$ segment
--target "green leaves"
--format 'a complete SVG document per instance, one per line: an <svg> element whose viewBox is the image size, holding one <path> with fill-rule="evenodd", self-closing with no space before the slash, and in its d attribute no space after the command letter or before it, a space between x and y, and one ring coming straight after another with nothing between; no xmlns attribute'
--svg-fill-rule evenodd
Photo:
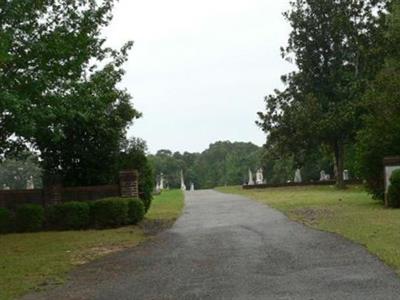
<svg viewBox="0 0 400 300"><path fill-rule="evenodd" d="M61 172L68 184L99 184L111 181L115 173L120 141L131 121L141 115L131 106L131 97L127 91L117 87L124 74L122 67L128 58L128 53L132 46L132 42L128 42L119 50L104 47L105 40L101 35L102 29L109 24L112 17L113 0L96 1L71 0L61 0L23 1L13 0L0 3L0 124L1 128L0 143L0 154L7 150L12 137L18 137L40 151L46 173ZM99 163L99 159L108 164Z"/></svg>

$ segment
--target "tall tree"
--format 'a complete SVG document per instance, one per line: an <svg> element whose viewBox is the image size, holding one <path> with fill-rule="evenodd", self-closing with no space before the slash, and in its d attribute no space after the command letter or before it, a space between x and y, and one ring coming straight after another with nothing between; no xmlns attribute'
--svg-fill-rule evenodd
<svg viewBox="0 0 400 300"><path fill-rule="evenodd" d="M382 56L378 55L381 48L375 47L381 38L383 14L385 1L373 0L296 0L291 3L291 10L284 14L292 28L287 47L282 49L282 54L285 59L295 62L298 70L281 78L287 87L284 91L278 91L273 95L266 97L266 112L259 114L260 120L259 124L267 134L267 147L293 154L296 160L303 161L309 151L323 145L328 146L334 156L337 185L343 187L343 175L346 144L354 140L356 130L359 125L359 116L358 105L368 80L373 77L383 63Z"/></svg>
<svg viewBox="0 0 400 300"><path fill-rule="evenodd" d="M119 51L104 46L105 40L101 34L101 30L108 25L112 17L113 0L90 0L86 1L76 0L15 0L0 2L0 122L1 129L0 140L0 151L5 152L10 148L10 143L28 144L40 151L45 173L61 173L69 185L84 184L99 184L109 182L114 175L121 140L125 135L125 130L132 120L140 115L132 106L128 92L117 87L124 73L122 66L133 43L128 42Z"/></svg>
<svg viewBox="0 0 400 300"><path fill-rule="evenodd" d="M366 112L363 122L363 128L359 131L357 140L358 160L358 164L362 174L367 181L367 186L372 194L376 197L383 199L384 189L383 158L386 156L394 156L400 154L400 53L400 3L395 1L387 22L388 28L385 36L386 40L382 47L385 51L386 57L386 61L384 67L371 84L364 98Z"/></svg>

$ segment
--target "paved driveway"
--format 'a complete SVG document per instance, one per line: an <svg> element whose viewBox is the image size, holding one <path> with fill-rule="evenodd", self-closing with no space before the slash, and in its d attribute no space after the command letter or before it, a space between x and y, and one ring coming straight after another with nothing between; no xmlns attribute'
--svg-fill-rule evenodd
<svg viewBox="0 0 400 300"><path fill-rule="evenodd" d="M152 241L134 249L110 256L87 265L72 273L70 282L64 286L45 294L30 296L26 299L248 299L384 299L400 299L400 281L392 270L387 267L363 248L333 234L316 231L290 221L280 213L263 205L238 196L226 195L212 191L201 191L186 194L186 207L183 215L172 229L168 230Z"/></svg>

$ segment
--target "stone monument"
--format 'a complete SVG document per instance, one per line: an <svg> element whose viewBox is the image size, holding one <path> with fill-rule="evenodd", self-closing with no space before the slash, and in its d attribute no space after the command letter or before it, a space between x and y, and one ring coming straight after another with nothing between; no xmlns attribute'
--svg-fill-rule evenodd
<svg viewBox="0 0 400 300"><path fill-rule="evenodd" d="M299 169L297 169L295 173L294 182L297 183L302 183L302 179L301 170Z"/></svg>
<svg viewBox="0 0 400 300"><path fill-rule="evenodd" d="M256 177L256 184L259 185L264 184L264 182L263 169L261 168L257 170Z"/></svg>
<svg viewBox="0 0 400 300"><path fill-rule="evenodd" d="M343 173L343 180L345 181L349 181L350 179L350 177L349 170L344 170Z"/></svg>
<svg viewBox="0 0 400 300"><path fill-rule="evenodd" d="M251 170L250 169L248 170L249 174L249 178L248 185L254 185L254 183L253 174Z"/></svg>
<svg viewBox="0 0 400 300"><path fill-rule="evenodd" d="M159 188L161 191L164 190L164 175L162 172L160 175L160 179Z"/></svg>
<svg viewBox="0 0 400 300"><path fill-rule="evenodd" d="M5 184L3 184L2 189L5 190L10 190L10 187Z"/></svg>
<svg viewBox="0 0 400 300"><path fill-rule="evenodd" d="M190 190L192 192L196 191L195 190L194 183L191 183Z"/></svg>
<svg viewBox="0 0 400 300"><path fill-rule="evenodd" d="M320 181L326 181L326 174L324 170L321 170L320 175Z"/></svg>
<svg viewBox="0 0 400 300"><path fill-rule="evenodd" d="M184 182L184 179L183 170L181 170L181 189L182 191L186 191L187 187L186 189L186 186Z"/></svg>
<svg viewBox="0 0 400 300"><path fill-rule="evenodd" d="M27 179L26 188L28 190L32 190L36 187L34 187L34 183L33 176L30 176L28 180Z"/></svg>

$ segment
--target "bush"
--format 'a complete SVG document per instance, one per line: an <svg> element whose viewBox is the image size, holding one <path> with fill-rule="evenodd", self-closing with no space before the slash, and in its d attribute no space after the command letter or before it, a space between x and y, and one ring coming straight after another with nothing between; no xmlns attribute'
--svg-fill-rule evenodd
<svg viewBox="0 0 400 300"><path fill-rule="evenodd" d="M132 200L128 200L128 212L129 224L136 224L143 220L145 213L145 207L142 201L138 199L130 199Z"/></svg>
<svg viewBox="0 0 400 300"><path fill-rule="evenodd" d="M128 201L124 199L120 198L109 198L96 201L92 206L92 210L94 225L98 228L103 228L116 227L127 224L129 223L128 212L129 210Z"/></svg>
<svg viewBox="0 0 400 300"><path fill-rule="evenodd" d="M27 204L19 207L16 211L16 228L18 232L35 232L41 230L43 226L44 220L44 209L39 205L31 204Z"/></svg>
<svg viewBox="0 0 400 300"><path fill-rule="evenodd" d="M6 233L10 231L11 231L11 214L9 210L4 208L0 208L0 233Z"/></svg>
<svg viewBox="0 0 400 300"><path fill-rule="evenodd" d="M63 230L77 230L87 228L89 224L90 220L90 211L89 204L84 202L66 202L66 203L55 205L48 208L47 218L48 224L51 228Z"/></svg>
<svg viewBox="0 0 400 300"><path fill-rule="evenodd" d="M393 208L400 208L400 170L395 170L397 171L394 171L390 179L391 184L390 185L388 193L388 205Z"/></svg>

